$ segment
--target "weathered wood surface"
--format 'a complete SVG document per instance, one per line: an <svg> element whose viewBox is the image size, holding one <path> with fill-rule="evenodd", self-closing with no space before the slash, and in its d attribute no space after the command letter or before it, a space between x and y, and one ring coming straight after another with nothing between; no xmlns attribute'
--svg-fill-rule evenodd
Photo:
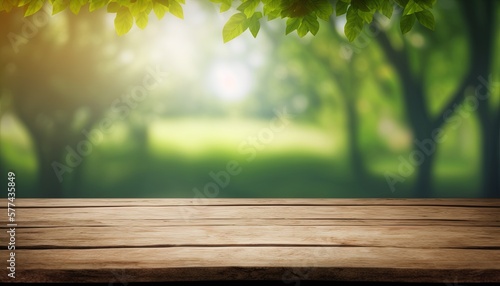
<svg viewBox="0 0 500 286"><path fill-rule="evenodd" d="M500 200L436 199L427 200L415 199L218 199L204 200L182 199L16 199L16 282L119 282L225 280L282 280L286 282L301 280L334 280L353 281L459 283L474 282L500 282ZM8 256L7 243L6 199L0 200L1 224L0 241L4 242L0 251L3 263ZM6 267L2 267L0 282L14 282L7 275Z"/></svg>

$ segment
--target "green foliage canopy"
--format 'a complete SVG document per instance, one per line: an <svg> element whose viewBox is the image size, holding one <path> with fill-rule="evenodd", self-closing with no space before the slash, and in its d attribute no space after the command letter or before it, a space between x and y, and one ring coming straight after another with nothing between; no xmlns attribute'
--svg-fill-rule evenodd
<svg viewBox="0 0 500 286"><path fill-rule="evenodd" d="M223 42L228 42L248 30L256 37L260 28L260 23L262 19L270 21L276 19L281 19L286 22L286 34L296 31L301 38L309 33L316 35L320 26L318 19L327 21L334 12L337 17L346 14L345 35L352 42L361 32L365 24L371 23L375 13L380 13L391 19L395 7L399 7L402 11L400 26L402 33L407 33L417 21L425 27L434 30L434 17L431 10L437 0L339 0L335 1L325 0L207 0L220 6L221 13L235 7L237 12L231 16L223 29ZM75 14L78 14L82 7L87 5L90 12L103 8L109 13L115 13L115 28L118 35L124 35L131 29L134 23L143 30L148 24L149 15L153 12L159 20L169 13L179 18L184 18L182 5L185 4L185 0L48 0L52 6L52 15L68 9ZM1 0L0 5L0 11L10 12L13 8L20 7L25 9L25 17L39 12L45 3L45 0Z"/></svg>

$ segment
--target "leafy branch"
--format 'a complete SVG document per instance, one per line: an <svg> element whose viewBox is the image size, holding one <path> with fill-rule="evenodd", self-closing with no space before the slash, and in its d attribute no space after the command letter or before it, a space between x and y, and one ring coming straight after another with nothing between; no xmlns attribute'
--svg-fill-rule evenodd
<svg viewBox="0 0 500 286"><path fill-rule="evenodd" d="M276 19L282 19L286 24L285 35L295 31L301 38L309 33L316 35L320 27L320 20L328 22L334 11L336 16L346 15L345 34L349 41L353 41L361 32L366 24L370 24L375 13L379 13L391 19L393 12L396 6L401 8L400 29L403 34L409 32L417 21L426 28L433 30L435 23L434 17L431 10L437 0L285 0L208 0L220 6L220 13L233 9L237 11L230 18L223 28L223 41L227 42L237 37L248 29L255 38L260 30L260 24L262 19L269 21ZM74 14L78 14L83 6L87 5L90 12L106 7L107 13L115 13L115 28L118 35L124 35L135 25L142 29L146 28L151 12L160 20L168 13L182 19L184 17L183 6L186 0L48 0L52 6L52 15L68 9ZM0 5L0 11L10 12L12 9L20 7L26 10L23 16L27 17L39 12L47 1L43 0L1 0Z"/></svg>

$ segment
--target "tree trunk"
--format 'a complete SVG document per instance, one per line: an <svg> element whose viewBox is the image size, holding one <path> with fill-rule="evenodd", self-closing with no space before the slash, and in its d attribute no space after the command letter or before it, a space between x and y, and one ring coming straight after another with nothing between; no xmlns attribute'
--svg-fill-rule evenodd
<svg viewBox="0 0 500 286"><path fill-rule="evenodd" d="M51 164L55 161L60 161L54 153L55 152L44 152L37 147L38 169L39 167L38 176L38 187L41 190L37 190L41 197L54 198L59 198L63 196L63 186L62 181L60 182L54 171ZM40 144L40 141L35 141L34 144Z"/></svg>
<svg viewBox="0 0 500 286"><path fill-rule="evenodd" d="M36 124L34 124L35 120L30 116L28 116L24 113L18 111L18 116L28 130L31 135L38 163L38 183L36 187L40 197L55 198L63 197L63 186L62 181L60 182L52 166L53 161L61 162L62 153L63 151L61 139L52 139L53 135L45 134L37 128Z"/></svg>
<svg viewBox="0 0 500 286"><path fill-rule="evenodd" d="M361 149L359 145L359 126L358 119L355 108L354 104L353 99L346 98L346 102L347 124L347 139L349 151L349 156L351 163L352 169L354 174L352 174L361 180L358 181L363 181L366 177L366 171L364 161L361 153Z"/></svg>
<svg viewBox="0 0 500 286"><path fill-rule="evenodd" d="M427 103L425 95L424 84L422 80L422 76L414 76L410 68L409 56L406 50L396 50L392 45L386 33L379 33L377 39L384 53L398 73L402 87L404 106L408 124L412 131L414 139L422 141L431 138L430 134L433 127L432 121L427 107ZM420 197L428 197L432 196L432 166L434 162L435 150L429 154L425 154L422 165L414 164L413 165L417 171L417 180L414 186L415 194ZM414 143L413 151L420 151L416 143Z"/></svg>
<svg viewBox="0 0 500 286"><path fill-rule="evenodd" d="M458 2L463 12L467 27L469 31L471 45L470 49L474 67L474 79L469 83L473 86L477 86L477 76L487 77L490 75L494 48L495 30L495 17L497 9L497 2L489 0L475 2L463 0ZM485 197L500 197L500 150L499 152L500 144L500 109L491 108L494 102L489 98L480 102L477 110L479 118L481 133L482 146L481 155L481 165L482 195ZM491 109L493 109L493 114L491 113Z"/></svg>
<svg viewBox="0 0 500 286"><path fill-rule="evenodd" d="M482 193L484 197L493 198L500 198L500 125L497 121L492 124L490 120L490 124L484 123L481 124L482 140L482 160L481 165L482 187Z"/></svg>
<svg viewBox="0 0 500 286"><path fill-rule="evenodd" d="M408 118L408 122L414 137L412 153L419 154L424 157L417 156L417 155L409 157L418 162L411 162L416 170L416 181L414 187L414 192L416 196L423 198L433 197L432 173L437 146L435 144L432 149L425 152L421 148L416 142L423 142L432 140L431 132L432 128L432 123L430 122L425 99L425 93L421 84L415 83L412 79L410 74L403 74L403 88L405 100L405 108ZM422 160L421 164L417 161Z"/></svg>
<svg viewBox="0 0 500 286"><path fill-rule="evenodd" d="M359 92L358 84L359 82L355 72L354 66L355 56L353 56L348 63L349 77L348 81L349 85L347 86L343 83L339 81L346 106L347 126L346 125L347 133L347 139L352 170L357 182L364 182L367 176L365 165L362 154L361 148L359 145L359 117L356 110L356 102Z"/></svg>
<svg viewBox="0 0 500 286"><path fill-rule="evenodd" d="M58 179L50 166L51 161L42 162L42 168L39 173L39 186L41 189L40 193L42 197L53 198L59 198L63 197L63 189L62 182L59 182Z"/></svg>
<svg viewBox="0 0 500 286"><path fill-rule="evenodd" d="M421 198L428 198L433 196L434 192L432 179L433 169L435 158L435 152L431 152L429 155L425 155L424 159L422 163L418 168L417 173L415 184L414 186L416 195ZM413 150L419 150L416 145Z"/></svg>

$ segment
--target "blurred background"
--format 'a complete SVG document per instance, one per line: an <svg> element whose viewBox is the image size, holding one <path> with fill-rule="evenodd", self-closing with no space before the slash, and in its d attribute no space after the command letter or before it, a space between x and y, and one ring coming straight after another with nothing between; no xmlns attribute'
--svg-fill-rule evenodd
<svg viewBox="0 0 500 286"><path fill-rule="evenodd" d="M296 34L284 35L285 26L280 20L264 21L256 40L247 32L225 45L222 40L222 28L232 13L218 13L218 7L206 1L186 1L183 21L169 14L159 21L151 13L148 27L144 31L134 27L126 36L118 37L113 27L114 15L101 11L89 13L85 6L77 17L68 11L52 16L43 11L24 19L21 11L0 14L0 162L2 186L7 185L7 171L16 172L16 197L220 197L323 197L343 198L372 197L494 197L499 195L500 125L500 40L499 5L493 1L466 1L438 0L434 12L437 30L429 31L417 24L407 35L400 35L398 11L391 21L380 15L352 44L343 35L344 17L332 17L330 22L322 21L318 35L299 38Z"/></svg>

